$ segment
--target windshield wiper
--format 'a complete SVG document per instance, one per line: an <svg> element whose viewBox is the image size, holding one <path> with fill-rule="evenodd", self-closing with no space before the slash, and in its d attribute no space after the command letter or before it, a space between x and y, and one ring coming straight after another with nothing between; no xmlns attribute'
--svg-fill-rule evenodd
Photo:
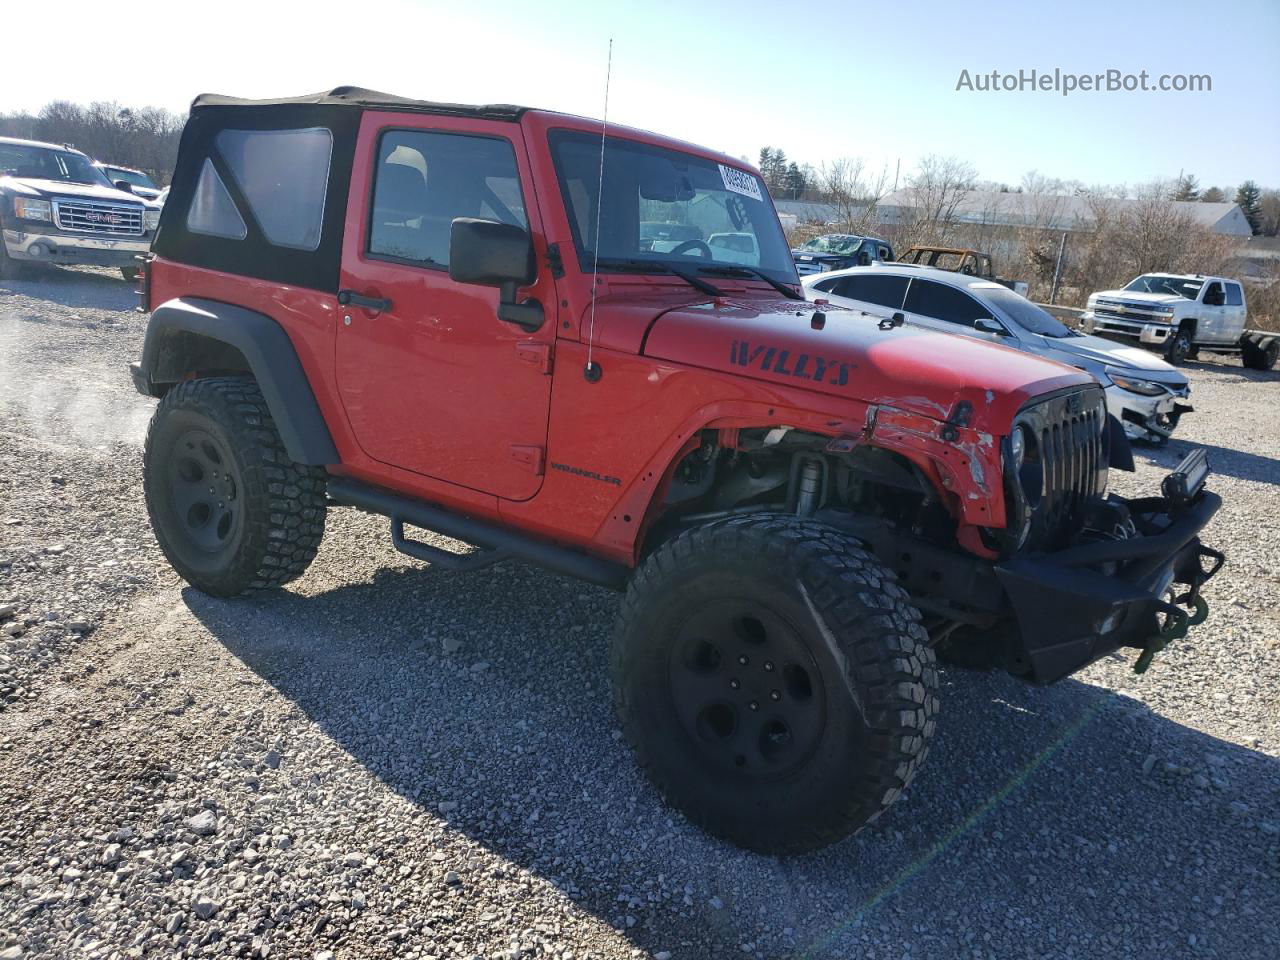
<svg viewBox="0 0 1280 960"><path fill-rule="evenodd" d="M720 297L725 294L718 287L680 269L663 262L638 259L610 259L598 261L601 269L640 272L668 273L677 277L701 292L714 297Z"/></svg>
<svg viewBox="0 0 1280 960"><path fill-rule="evenodd" d="M758 268L742 265L717 265L715 266L699 266L700 272L726 276L740 275L744 273L764 281L788 299L795 300L805 300L804 296L791 288L769 276Z"/></svg>

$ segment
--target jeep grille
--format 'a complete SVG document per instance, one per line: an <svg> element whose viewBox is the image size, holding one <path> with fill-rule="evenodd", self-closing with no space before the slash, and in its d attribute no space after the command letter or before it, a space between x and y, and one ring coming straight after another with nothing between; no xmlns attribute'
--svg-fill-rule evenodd
<svg viewBox="0 0 1280 960"><path fill-rule="evenodd" d="M1032 430L1043 477L1042 493L1034 512L1032 540L1039 546L1050 547L1065 539L1078 528L1084 504L1105 491L1109 458L1104 446L1105 399L1101 389L1093 388L1060 395L1025 408L1017 419Z"/></svg>
<svg viewBox="0 0 1280 960"><path fill-rule="evenodd" d="M53 202L55 222L58 227L65 231L103 236L135 237L143 235L143 208L139 205L120 204L102 201L60 199Z"/></svg>

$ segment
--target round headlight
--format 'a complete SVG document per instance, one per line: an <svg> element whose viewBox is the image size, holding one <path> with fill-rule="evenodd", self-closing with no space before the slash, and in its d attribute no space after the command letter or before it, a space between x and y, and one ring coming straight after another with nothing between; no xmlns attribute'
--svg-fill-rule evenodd
<svg viewBox="0 0 1280 960"><path fill-rule="evenodd" d="M1010 437L1010 443L1014 470L1020 470L1025 459L1027 440L1027 432L1025 427L1021 425L1016 425Z"/></svg>

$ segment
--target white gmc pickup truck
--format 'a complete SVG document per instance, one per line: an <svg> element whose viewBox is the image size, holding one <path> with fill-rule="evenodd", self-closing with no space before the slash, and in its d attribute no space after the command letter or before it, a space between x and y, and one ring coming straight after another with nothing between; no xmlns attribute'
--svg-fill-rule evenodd
<svg viewBox="0 0 1280 960"><path fill-rule="evenodd" d="M1135 339L1148 348L1162 352L1168 361L1174 364L1196 356L1200 351L1240 355L1245 366L1259 370L1272 370L1280 356L1280 333L1246 329L1247 308L1242 284L1233 279L1211 276L1152 273L1137 277L1120 290L1100 291L1089 296L1082 322L1085 331L1114 339Z"/></svg>

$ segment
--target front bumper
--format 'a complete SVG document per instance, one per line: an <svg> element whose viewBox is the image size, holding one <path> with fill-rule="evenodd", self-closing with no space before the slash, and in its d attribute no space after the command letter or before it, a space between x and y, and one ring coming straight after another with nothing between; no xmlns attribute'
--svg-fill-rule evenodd
<svg viewBox="0 0 1280 960"><path fill-rule="evenodd" d="M1129 439L1161 443L1172 435L1183 415L1194 412L1194 408L1186 401L1190 391L1185 387L1178 391L1168 390L1160 396L1148 397L1112 385L1106 388L1106 400L1109 414L1121 422Z"/></svg>
<svg viewBox="0 0 1280 960"><path fill-rule="evenodd" d="M1085 332L1100 336L1130 340L1136 340L1142 344L1153 347L1163 347L1176 329L1171 322L1120 319L1116 317L1089 311L1082 316L1081 324Z"/></svg>
<svg viewBox="0 0 1280 960"><path fill-rule="evenodd" d="M15 260L66 265L91 265L121 267L138 267L137 257L150 251L151 234L130 238L109 238L87 235L64 233L55 229L13 229L6 227L3 231L3 240L8 256Z"/></svg>
<svg viewBox="0 0 1280 960"><path fill-rule="evenodd" d="M996 565L995 571L1014 614L1017 628L1012 667L1038 683L1052 683L1125 646L1142 649L1146 661L1170 639L1200 622L1207 611L1199 590L1222 566L1224 555L1202 544L1198 534L1221 507L1221 498L1203 489L1185 503L1166 496L1127 501L1114 497L1099 502L1093 516L1096 527L1115 526L1111 536L1098 536L1050 554L1019 556Z"/></svg>

